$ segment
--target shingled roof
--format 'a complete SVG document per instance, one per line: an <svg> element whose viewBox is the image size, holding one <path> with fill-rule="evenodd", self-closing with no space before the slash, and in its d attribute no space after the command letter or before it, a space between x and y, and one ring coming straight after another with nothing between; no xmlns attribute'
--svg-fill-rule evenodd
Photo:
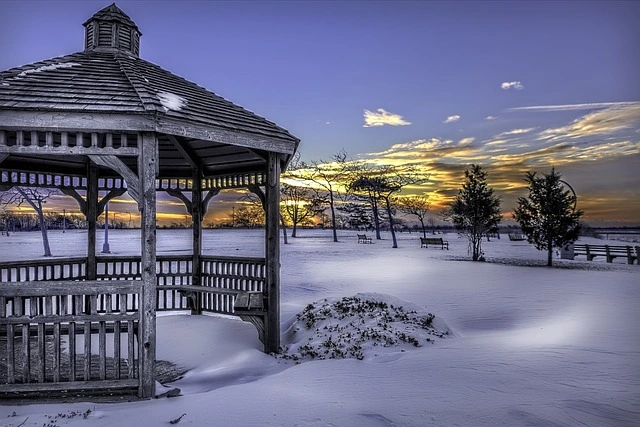
<svg viewBox="0 0 640 427"><path fill-rule="evenodd" d="M292 153L300 140L275 124L205 89L137 56L139 31L134 22L113 3L98 12L83 24L87 27L84 51L11 69L0 73L0 110L99 113L108 112L146 116L154 122L156 131L216 142L228 142L218 140L220 133L209 133L207 129L219 129L275 143L280 148L276 151Z"/></svg>

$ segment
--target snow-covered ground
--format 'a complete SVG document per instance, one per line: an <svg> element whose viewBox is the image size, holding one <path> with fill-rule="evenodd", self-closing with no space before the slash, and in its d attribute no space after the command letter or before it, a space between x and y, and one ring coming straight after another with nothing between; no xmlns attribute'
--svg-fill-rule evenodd
<svg viewBox="0 0 640 427"><path fill-rule="evenodd" d="M525 242L511 242L505 237L483 243L488 263L467 262L467 243L455 234L441 235L450 242L451 251L419 248L419 234L399 234L399 249L392 249L389 234L369 245L356 243L355 232L340 231L340 243L332 243L329 231L303 230L287 245L282 245L282 341L296 357L276 358L262 353L254 326L236 319L208 316L169 315L158 318L158 357L189 369L183 378L170 385L182 389L182 397L113 404L82 402L0 407L0 426L86 425L91 426L168 425L185 413L178 424L197 426L474 426L478 425L533 426L575 425L610 426L640 425L640 267L618 258L615 263L559 260L554 268L543 267L546 255ZM418 347L406 340L390 346L366 344L361 357L325 358L298 357L302 343L320 344L314 349L325 349L328 335L336 343L339 331L354 321L340 318L338 326L325 323L347 310L334 304L361 293L357 298L417 313L404 324L396 320L397 310L386 314L395 331L413 331L428 313L434 314L433 329L447 334L430 334L427 329L417 331ZM207 254L263 256L262 230L205 230L204 248ZM0 237L0 260L32 259L42 254L39 233L20 233ZM87 241L85 231L51 232L52 250L56 256L82 255ZM158 230L158 253L189 253L191 243L189 230ZM118 255L138 253L137 231L110 231L110 250ZM310 311L317 322L306 328Z"/></svg>

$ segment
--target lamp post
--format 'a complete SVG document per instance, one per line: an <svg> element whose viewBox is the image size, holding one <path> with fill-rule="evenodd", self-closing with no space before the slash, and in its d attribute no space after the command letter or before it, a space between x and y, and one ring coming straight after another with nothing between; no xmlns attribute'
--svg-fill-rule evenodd
<svg viewBox="0 0 640 427"><path fill-rule="evenodd" d="M108 208L109 203L106 203L105 208L105 222L104 226L105 234L105 240L103 246L102 253L110 253L110 251L108 239L108 229L109 231L108 222L109 213Z"/></svg>

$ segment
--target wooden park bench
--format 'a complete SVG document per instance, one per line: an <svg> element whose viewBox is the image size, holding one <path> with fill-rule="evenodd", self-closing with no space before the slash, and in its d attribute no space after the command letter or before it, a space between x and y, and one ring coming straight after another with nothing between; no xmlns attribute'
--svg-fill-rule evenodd
<svg viewBox="0 0 640 427"><path fill-rule="evenodd" d="M372 243L372 241L371 237L368 237L364 234L359 234L357 235L358 239L358 243Z"/></svg>
<svg viewBox="0 0 640 427"><path fill-rule="evenodd" d="M606 262L611 263L616 257L626 257L628 264L633 264L635 260L637 262L640 255L640 246L624 246L602 245L580 244L576 244L574 247L574 256L581 255L585 255L588 261L592 261L597 256L602 256L606 257Z"/></svg>
<svg viewBox="0 0 640 427"><path fill-rule="evenodd" d="M448 250L449 250L449 246L448 241L446 241L441 238L428 238L422 237L420 238L421 242L421 248L423 247L428 248L428 245L440 245L442 250L446 248Z"/></svg>
<svg viewBox="0 0 640 427"><path fill-rule="evenodd" d="M522 241L526 240L526 236L523 235L525 234L519 233L510 233L508 234L510 242L511 241Z"/></svg>
<svg viewBox="0 0 640 427"><path fill-rule="evenodd" d="M238 293L237 292L234 303L234 314L238 315L242 320L252 323L258 330L260 339L264 344L265 330L267 318L267 308L265 303L266 297L261 291L242 291Z"/></svg>

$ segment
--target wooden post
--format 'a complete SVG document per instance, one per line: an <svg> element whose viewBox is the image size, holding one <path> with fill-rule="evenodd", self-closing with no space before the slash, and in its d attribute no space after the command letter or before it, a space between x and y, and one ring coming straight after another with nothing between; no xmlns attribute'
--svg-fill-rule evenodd
<svg viewBox="0 0 640 427"><path fill-rule="evenodd" d="M96 165L89 159L87 175L86 210L86 217L88 224L88 242L87 255L86 280L96 280L97 276L96 251L96 226L97 216L98 194L98 170Z"/></svg>
<svg viewBox="0 0 640 427"><path fill-rule="evenodd" d="M265 240L266 268L266 292L268 297L267 316L265 324L265 352L278 352L280 344L280 247L279 243L280 191L280 157L278 153L269 152L266 191L266 236Z"/></svg>
<svg viewBox="0 0 640 427"><path fill-rule="evenodd" d="M138 168L141 192L141 274L143 285L142 296L139 308L141 329L139 335L140 350L139 355L140 397L146 398L153 397L155 393L156 326L156 189L155 191L156 169L158 162L157 139L155 133L145 132L142 136L142 149L138 158Z"/></svg>
<svg viewBox="0 0 640 427"><path fill-rule="evenodd" d="M194 168L192 176L192 201L191 206L192 228L193 232L192 239L193 248L192 263L192 285L201 286L202 268L201 262L202 248L202 223L203 219L202 204L202 174L200 168ZM192 301L193 305L191 308L191 314L201 314L202 310L202 293L195 293L195 297Z"/></svg>

